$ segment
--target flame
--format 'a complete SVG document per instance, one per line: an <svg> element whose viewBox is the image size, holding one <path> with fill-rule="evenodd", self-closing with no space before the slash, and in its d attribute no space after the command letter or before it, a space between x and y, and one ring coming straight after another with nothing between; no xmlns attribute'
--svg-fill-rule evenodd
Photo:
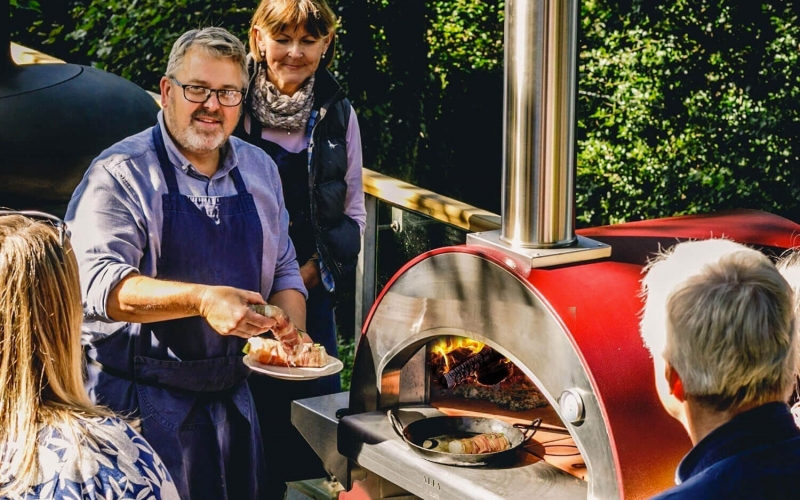
<svg viewBox="0 0 800 500"><path fill-rule="evenodd" d="M445 362L445 366L444 373L450 370L451 357L447 354L457 349L468 349L474 354L476 354L482 350L485 344L465 337L460 337L451 336L442 339L431 347L431 353L442 357Z"/></svg>

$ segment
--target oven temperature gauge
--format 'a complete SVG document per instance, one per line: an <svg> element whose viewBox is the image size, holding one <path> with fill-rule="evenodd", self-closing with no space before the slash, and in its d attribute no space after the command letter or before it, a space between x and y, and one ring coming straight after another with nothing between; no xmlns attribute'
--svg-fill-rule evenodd
<svg viewBox="0 0 800 500"><path fill-rule="evenodd" d="M584 406L583 401L577 389L568 389L563 391L559 399L559 405L562 418L571 423L577 425L583 422L584 416Z"/></svg>

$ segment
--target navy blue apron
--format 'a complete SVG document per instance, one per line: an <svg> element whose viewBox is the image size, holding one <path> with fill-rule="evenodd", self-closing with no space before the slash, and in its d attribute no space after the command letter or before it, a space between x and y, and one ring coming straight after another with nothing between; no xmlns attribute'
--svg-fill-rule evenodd
<svg viewBox="0 0 800 500"><path fill-rule="evenodd" d="M250 370L243 365L241 350L245 341L239 337L219 335L202 317L194 317L147 324L129 324L121 330L87 347L90 392L98 403L107 405L115 411L141 419L141 432L163 460L184 500L265 498L266 471L259 427L252 397L246 379ZM190 198L179 193L174 167L168 159L160 128L155 126L152 135L169 192L163 196L163 232L156 278L211 285L222 285L260 292L263 243L262 227L252 195L248 193L238 167L229 172L237 189L237 195L218 198L210 214L198 208Z"/></svg>

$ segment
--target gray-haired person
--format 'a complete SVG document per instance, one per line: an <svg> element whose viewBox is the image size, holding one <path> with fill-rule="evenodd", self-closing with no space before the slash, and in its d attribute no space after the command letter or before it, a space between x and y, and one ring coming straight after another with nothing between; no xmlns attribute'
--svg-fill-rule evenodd
<svg viewBox="0 0 800 500"><path fill-rule="evenodd" d="M642 286L646 299L641 322L642 337L653 356L657 388L663 405L672 416L683 423L694 446L678 466L676 477L678 485L655 498L660 499L767 499L798 498L800 490L800 432L794 423L787 401L794 385L798 350L793 290L771 261L761 252L727 240L708 240L681 243L649 264Z"/></svg>
<svg viewBox="0 0 800 500"><path fill-rule="evenodd" d="M94 160L74 194L66 213L80 270L84 308L83 336L89 369L87 385L94 400L124 414L140 418L143 434L163 459L183 499L265 499L264 449L241 352L247 338L264 332L289 318L268 318L254 313L248 305L269 302L281 308L302 329L305 322L305 290L288 232L288 222L277 165L261 150L230 136L239 119L248 77L243 43L222 28L208 28L186 32L174 43L165 76L160 80L162 111L153 127L113 145Z"/></svg>

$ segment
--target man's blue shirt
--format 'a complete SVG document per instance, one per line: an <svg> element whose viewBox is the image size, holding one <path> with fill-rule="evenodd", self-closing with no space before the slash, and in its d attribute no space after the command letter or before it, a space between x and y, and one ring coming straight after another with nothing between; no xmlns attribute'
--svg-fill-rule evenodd
<svg viewBox="0 0 800 500"><path fill-rule="evenodd" d="M712 432L697 444L682 460L677 471L679 485L653 498L655 500L694 499L700 500L721 499L773 500L788 499L800 499L800 431L795 424L788 405L781 403L769 403L738 415Z"/></svg>

